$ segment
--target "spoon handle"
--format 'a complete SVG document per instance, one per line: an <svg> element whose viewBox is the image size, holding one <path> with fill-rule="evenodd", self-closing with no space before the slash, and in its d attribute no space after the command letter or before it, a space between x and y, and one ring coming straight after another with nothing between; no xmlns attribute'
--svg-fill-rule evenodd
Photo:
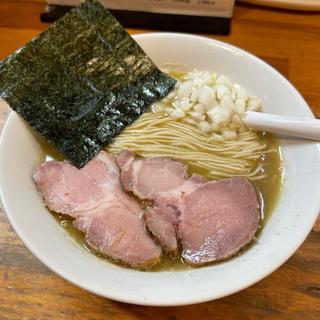
<svg viewBox="0 0 320 320"><path fill-rule="evenodd" d="M299 118L290 116L286 116L273 114L268 114L260 112L246 111L243 117L244 123L250 128L258 130L281 134L292 136L305 138L315 140L320 140L320 120L314 119L309 119L303 120Z"/></svg>

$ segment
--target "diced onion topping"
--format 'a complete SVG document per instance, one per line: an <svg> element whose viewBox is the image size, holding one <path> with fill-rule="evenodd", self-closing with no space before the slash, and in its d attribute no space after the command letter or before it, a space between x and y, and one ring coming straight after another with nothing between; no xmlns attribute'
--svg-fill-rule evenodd
<svg viewBox="0 0 320 320"><path fill-rule="evenodd" d="M240 85L236 83L232 83L231 80L224 75L217 76L214 72L194 70L184 75L182 79L178 81L173 91L162 100L154 104L152 107L153 112L165 113L173 119L178 121L182 121L196 126L202 131L211 135L211 140L217 142L221 142L225 140L233 140L237 138L237 134L245 129L242 119L244 112L248 110L253 111L262 111L262 102L258 97L249 95L247 91Z"/></svg>

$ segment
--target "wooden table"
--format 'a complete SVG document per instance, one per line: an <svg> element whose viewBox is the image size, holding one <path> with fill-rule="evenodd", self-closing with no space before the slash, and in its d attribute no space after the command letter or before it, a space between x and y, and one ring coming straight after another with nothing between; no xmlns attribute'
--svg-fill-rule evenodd
<svg viewBox="0 0 320 320"><path fill-rule="evenodd" d="M284 265L271 275L257 284L241 292L219 300L193 306L160 308L135 306L111 301L91 294L65 281L50 271L29 252L15 234L2 210L0 216L0 320L84 319L88 320L109 319L153 319L179 320L186 319L235 319L239 320L260 319L316 320L320 319L320 224L319 220L302 246ZM269 62L290 80L302 94L311 107L316 116L320 117L320 14L272 10L244 5L236 5L231 34L227 36L209 36L234 44L251 52ZM43 8L42 0L28 1L0 0L0 60L35 36L48 26L39 22L39 15ZM9 111L3 108L0 110L1 128ZM144 30L129 30L134 33Z"/></svg>

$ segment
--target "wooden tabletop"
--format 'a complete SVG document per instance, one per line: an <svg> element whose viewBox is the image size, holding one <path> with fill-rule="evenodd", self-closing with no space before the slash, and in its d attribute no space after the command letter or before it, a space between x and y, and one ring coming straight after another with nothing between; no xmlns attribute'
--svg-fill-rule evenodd
<svg viewBox="0 0 320 320"><path fill-rule="evenodd" d="M114 319L130 320L135 319L170 320L199 319L228 319L246 320L255 319L320 320L320 219L302 246L286 263L271 275L257 284L241 292L219 300L201 304L183 307L165 307L161 308L136 306L116 302L93 295L69 283L50 271L28 251L12 229L2 210L0 216L0 320L87 319L85 320ZM292 82L306 99L316 116L320 117L320 13L305 13L274 10L238 4L235 8L231 34L226 36L207 35L236 45L255 54L270 63ZM48 26L39 22L39 15L43 8L42 0L28 1L0 0L0 60L28 41ZM0 111L1 129L9 111L3 107ZM129 30L134 33L144 30Z"/></svg>

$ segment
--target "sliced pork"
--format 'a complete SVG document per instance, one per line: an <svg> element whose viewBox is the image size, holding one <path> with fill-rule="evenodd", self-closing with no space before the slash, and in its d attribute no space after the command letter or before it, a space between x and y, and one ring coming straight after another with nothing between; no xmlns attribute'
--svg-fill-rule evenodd
<svg viewBox="0 0 320 320"><path fill-rule="evenodd" d="M187 176L187 171L185 165L178 161L166 158L157 157L145 159L135 157L130 151L124 150L117 156L117 162L121 170L121 181L125 190L133 192L137 196L142 199L147 199L154 200L155 204L154 207L150 208L146 211L144 216L148 227L150 231L158 240L167 253L174 256L178 253L177 230L177 223L180 212L177 208L179 197L184 191L179 188L186 182ZM165 200L160 199L165 198Z"/></svg>
<svg viewBox="0 0 320 320"><path fill-rule="evenodd" d="M149 209L145 215L146 222L153 235L158 239L165 251L173 255L177 254L178 244L177 239L181 241L183 251L182 255L186 263L193 265L201 265L206 263L225 259L236 253L250 242L259 226L259 205L255 189L249 181L243 177L206 182L204 178L198 175L194 175L188 179L185 166L177 161L164 158L141 159L136 157L128 151L124 151L118 156L117 161L121 169L121 181L125 189L144 199L154 200L154 207Z"/></svg>
<svg viewBox="0 0 320 320"><path fill-rule="evenodd" d="M154 236L159 242L167 253L172 256L176 256L178 252L178 246L176 234L176 224L177 218L174 212L171 208L160 208L155 206L147 209L144 216L149 229Z"/></svg>
<svg viewBox="0 0 320 320"><path fill-rule="evenodd" d="M145 159L136 158L130 151L123 151L117 158L117 162L121 170L121 182L125 190L131 191L142 199L154 199L162 192L177 188L183 184L187 177L187 173L186 166L180 162L170 159L157 157Z"/></svg>
<svg viewBox="0 0 320 320"><path fill-rule="evenodd" d="M187 194L192 192L198 188L205 180L202 176L196 175L192 175L190 179L184 181L179 187L166 190L155 195L154 199L154 206L146 211L144 216L148 227L151 232L158 240L162 246L165 252L172 256L176 256L178 252L178 245L177 236L179 220L182 211L184 207L184 196Z"/></svg>
<svg viewBox="0 0 320 320"><path fill-rule="evenodd" d="M35 169L33 178L49 209L72 216L76 227L86 233L86 240L92 247L111 258L122 262L135 268L149 268L160 261L161 249L155 244L146 231L144 221L141 217L142 210L139 201L125 193L120 183L120 173L114 157L102 151L98 156L89 162L86 166L79 170L66 162L54 161L45 162Z"/></svg>
<svg viewBox="0 0 320 320"><path fill-rule="evenodd" d="M246 179L242 177L234 178L208 182L204 184L191 193L187 194L184 198L184 210L180 217L178 233L183 249L182 256L184 261L190 265L199 265L215 261L223 260L235 254L242 248L251 242L259 226L259 205L257 199L256 193L250 182Z"/></svg>

